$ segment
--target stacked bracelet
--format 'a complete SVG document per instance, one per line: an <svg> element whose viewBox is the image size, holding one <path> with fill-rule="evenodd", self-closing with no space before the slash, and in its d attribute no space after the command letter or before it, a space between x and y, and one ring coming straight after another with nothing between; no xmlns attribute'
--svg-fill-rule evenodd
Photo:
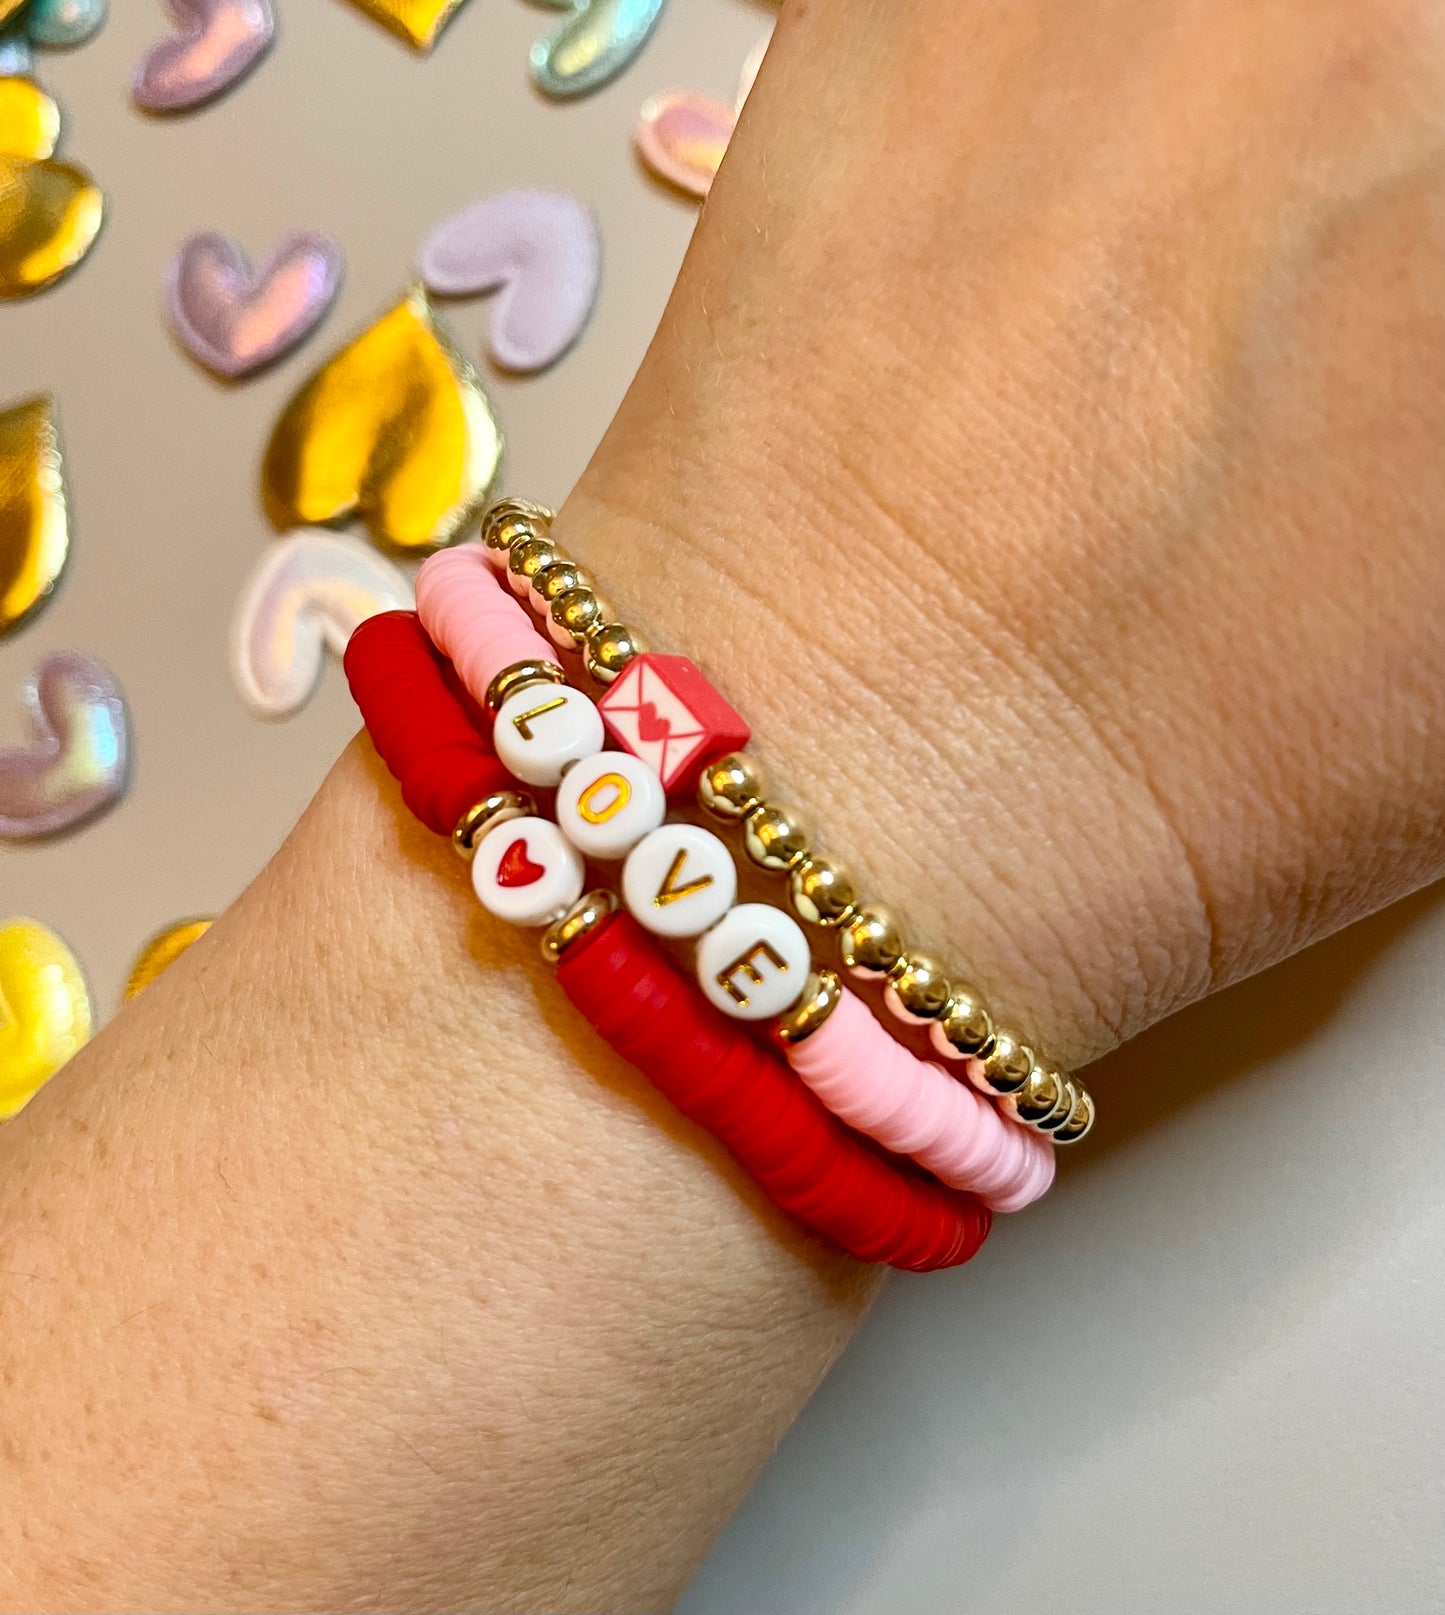
<svg viewBox="0 0 1445 1615"><path fill-rule="evenodd" d="M345 655L346 673L376 747L419 819L473 856L474 885L539 923L561 907L544 940L544 955L557 964L562 987L602 1035L681 1109L720 1138L780 1208L861 1259L922 1271L957 1265L975 1253L988 1233L990 1214L978 1200L901 1169L851 1134L789 1071L773 1051L752 1041L742 1027L702 1002L645 933L601 893L563 903L582 871L578 854L523 792L507 789L478 713L457 690L448 667L410 612L373 617L356 631ZM533 675L520 686L533 699L553 683L533 656ZM537 888L550 880L546 904Z"/></svg>
<svg viewBox="0 0 1445 1615"><path fill-rule="evenodd" d="M997 1115L984 1099L897 1045L856 999L851 1035L840 1037L817 1030L841 997L811 975L811 947L798 921L770 904L738 903L736 872L729 850L714 833L691 824L665 824L665 780L639 752L649 748L634 719L685 692L691 712L706 714L697 733L746 738L746 728L715 695L704 696L693 668L687 686L660 683L652 695L623 706L622 738L633 750L605 751L603 714L587 695L563 684L523 613L474 545L433 556L417 576L417 604L422 623L468 685L496 714L494 741L499 758L526 784L557 789L555 822L532 815L509 826L505 837L483 833L472 869L477 896L492 913L513 923L541 925L582 894L584 857L624 861L620 889L636 923L659 936L695 940L698 986L714 1007L735 1020L777 1022L788 1059L836 1115L896 1153L910 1155L948 1185L973 1191L995 1209L1016 1210L1044 1193L1052 1179L1053 1156L1047 1143ZM669 726L685 753L694 747L695 727ZM683 672L669 664L658 676L679 680ZM608 715L616 738L616 707Z"/></svg>
<svg viewBox="0 0 1445 1615"><path fill-rule="evenodd" d="M796 811L768 800L760 766L744 752L748 728L684 658L647 655L642 641L598 595L591 580L551 537L551 512L525 501L506 500L490 508L481 532L488 556L516 594L544 616L552 645L537 640L545 659L556 647L578 651L594 679L608 686L597 706L613 739L652 762L669 795L693 778L700 803L716 820L741 829L748 857L760 868L787 876L789 902L800 919L837 933L842 966L856 979L882 981L889 1010L904 1023L926 1026L934 1053L958 1063L976 1089L994 1099L1013 1117L1065 1145L1080 1141L1093 1127L1096 1106L1082 1083L1036 1055L1020 1035L996 1023L981 996L929 956L910 948L890 914L879 905L861 901L844 867L813 849L806 828ZM474 694L486 689L458 665Z"/></svg>

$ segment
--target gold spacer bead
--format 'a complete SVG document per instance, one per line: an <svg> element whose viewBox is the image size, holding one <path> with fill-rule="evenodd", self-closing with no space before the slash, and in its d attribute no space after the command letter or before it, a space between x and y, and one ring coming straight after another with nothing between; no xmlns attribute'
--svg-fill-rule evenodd
<svg viewBox="0 0 1445 1615"><path fill-rule="evenodd" d="M495 714L510 695L529 684L545 682L561 684L566 682L566 675L558 664L546 661L529 661L513 663L500 671L488 686L485 699L486 709Z"/></svg>
<svg viewBox="0 0 1445 1615"><path fill-rule="evenodd" d="M809 923L831 929L843 924L853 916L857 907L857 892L853 880L841 864L825 856L810 854L792 869L789 882L789 897L795 913Z"/></svg>
<svg viewBox="0 0 1445 1615"><path fill-rule="evenodd" d="M585 659L588 672L598 683L611 684L638 655L646 653L649 647L645 639L633 629L614 621L603 621L588 630L585 640Z"/></svg>
<svg viewBox="0 0 1445 1615"><path fill-rule="evenodd" d="M952 996L952 988L942 965L928 954L910 951L902 957L890 973L889 989L907 1020L918 1024L938 1020L947 1008Z"/></svg>
<svg viewBox="0 0 1445 1615"><path fill-rule="evenodd" d="M1056 1147L1068 1146L1082 1141L1092 1129L1096 1118L1095 1104L1091 1094L1076 1079L1073 1084L1078 1096L1075 1106L1063 1125L1052 1134Z"/></svg>
<svg viewBox="0 0 1445 1615"><path fill-rule="evenodd" d="M1002 1028L996 1028L994 1048L983 1059L984 1075L990 1089L995 1095L1009 1095L1019 1092L1028 1080L1035 1066L1033 1054L1014 1034Z"/></svg>
<svg viewBox="0 0 1445 1615"><path fill-rule="evenodd" d="M758 867L771 872L790 871L808 857L809 832L801 813L791 806L761 802L744 817L744 845L749 858Z"/></svg>
<svg viewBox="0 0 1445 1615"><path fill-rule="evenodd" d="M617 896L611 890L599 889L586 894L559 920L544 933L540 945L543 959L554 965L558 964L568 949L596 930L608 917L617 911L619 904Z"/></svg>
<svg viewBox="0 0 1445 1615"><path fill-rule="evenodd" d="M507 550L522 537L545 533L553 521L553 512L546 507L524 500L508 498L496 502L487 509L481 522L481 536L487 547L496 550Z"/></svg>
<svg viewBox="0 0 1445 1615"><path fill-rule="evenodd" d="M810 973L801 1001L778 1017L774 1024L773 1033L780 1042L794 1044L801 1042L818 1030L833 1012L841 998L842 984L836 972L826 968Z"/></svg>
<svg viewBox="0 0 1445 1615"><path fill-rule="evenodd" d="M452 834L452 843L455 851L465 859L470 860L481 837L488 829L515 818L535 815L537 811L535 801L524 792L503 791L494 793L467 810L459 820Z"/></svg>
<svg viewBox="0 0 1445 1615"><path fill-rule="evenodd" d="M1035 1127L1050 1116L1064 1100L1063 1083L1058 1074L1035 1062L1020 1088L1005 1097L1002 1108L1021 1122Z"/></svg>
<svg viewBox="0 0 1445 1615"><path fill-rule="evenodd" d="M716 819L729 823L742 819L762 802L766 787L765 776L758 761L747 753L730 753L709 764L699 776L698 798L700 805Z"/></svg>
<svg viewBox="0 0 1445 1615"><path fill-rule="evenodd" d="M537 574L556 563L561 557L549 537L542 535L524 537L510 547L507 560L507 569L513 578L524 579L530 591Z"/></svg>
<svg viewBox="0 0 1445 1615"><path fill-rule="evenodd" d="M867 904L859 907L855 913L838 931L840 956L845 969L855 976L874 979L888 975L898 964L904 953L902 937L891 915L881 905Z"/></svg>
<svg viewBox="0 0 1445 1615"><path fill-rule="evenodd" d="M993 1052L996 1040L992 1018L980 994L971 986L955 985L949 1000L939 1018L939 1031L948 1044L962 1056L984 1060Z"/></svg>

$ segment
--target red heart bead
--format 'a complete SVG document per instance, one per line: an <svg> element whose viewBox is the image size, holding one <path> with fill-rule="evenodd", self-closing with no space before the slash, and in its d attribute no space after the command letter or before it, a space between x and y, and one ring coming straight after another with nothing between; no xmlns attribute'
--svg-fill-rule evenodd
<svg viewBox="0 0 1445 1615"><path fill-rule="evenodd" d="M519 837L506 850L499 861L496 878L499 885L505 888L518 888L533 884L545 874L545 867L530 858L525 837Z"/></svg>

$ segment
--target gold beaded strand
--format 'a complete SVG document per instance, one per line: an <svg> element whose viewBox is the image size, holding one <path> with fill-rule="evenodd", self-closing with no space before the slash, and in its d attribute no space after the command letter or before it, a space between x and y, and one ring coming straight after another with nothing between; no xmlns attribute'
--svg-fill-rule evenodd
<svg viewBox="0 0 1445 1615"><path fill-rule="evenodd" d="M740 829L747 858L762 870L787 876L790 906L801 920L837 934L840 962L849 973L881 981L905 1022L936 1027L953 1052L980 1063L989 1090L1008 1113L1064 1146L1081 1141L1095 1125L1095 1103L1083 1084L1040 1058L1016 1033L996 1023L978 990L953 979L937 960L910 947L893 917L882 905L862 901L844 865L812 848L807 822L795 808L768 800L762 767L747 753L732 753L710 764L702 773L697 794L702 808L721 823ZM619 621L591 577L551 539L552 511L523 500L507 499L490 506L482 521L482 542L505 555L509 575L524 582L528 602L567 636L596 682L610 684L647 645L640 635ZM817 1028L837 1003L840 986L834 971L817 972L800 1006L776 1027L780 1038L798 1040Z"/></svg>

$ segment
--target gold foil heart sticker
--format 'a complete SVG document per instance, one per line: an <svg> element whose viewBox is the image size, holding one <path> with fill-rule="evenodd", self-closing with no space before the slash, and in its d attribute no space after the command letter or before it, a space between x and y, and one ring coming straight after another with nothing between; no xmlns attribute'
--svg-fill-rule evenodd
<svg viewBox="0 0 1445 1615"><path fill-rule="evenodd" d="M155 935L145 944L134 961L124 989L124 997L127 1001L137 996L159 976L207 931L212 923L211 918L199 918L177 922Z"/></svg>
<svg viewBox="0 0 1445 1615"><path fill-rule="evenodd" d="M44 601L63 571L69 552L70 530L61 454L51 398L42 395L0 413L0 638L10 632Z"/></svg>
<svg viewBox="0 0 1445 1615"><path fill-rule="evenodd" d="M328 361L289 402L272 433L262 467L262 493L267 512L278 529L330 523L358 514L378 546L415 553L448 544L485 500L501 456L501 432L473 371L438 331L423 292L417 289Z"/></svg>
<svg viewBox="0 0 1445 1615"><path fill-rule="evenodd" d="M90 1037L93 1022L89 995L81 968L66 945L47 928L29 919L16 919L0 925L0 1119L16 1114Z"/></svg>
<svg viewBox="0 0 1445 1615"><path fill-rule="evenodd" d="M353 0L360 10L421 51L429 50L447 22L462 0Z"/></svg>
<svg viewBox="0 0 1445 1615"><path fill-rule="evenodd" d="M55 102L29 80L17 77L0 78L0 155L36 160L50 157L56 148L60 130L59 109Z"/></svg>
<svg viewBox="0 0 1445 1615"><path fill-rule="evenodd" d="M45 288L82 260L95 240L103 221L104 201L101 193L84 169L51 158L59 136L60 120L57 105L27 79L0 78L0 297L13 299Z"/></svg>

